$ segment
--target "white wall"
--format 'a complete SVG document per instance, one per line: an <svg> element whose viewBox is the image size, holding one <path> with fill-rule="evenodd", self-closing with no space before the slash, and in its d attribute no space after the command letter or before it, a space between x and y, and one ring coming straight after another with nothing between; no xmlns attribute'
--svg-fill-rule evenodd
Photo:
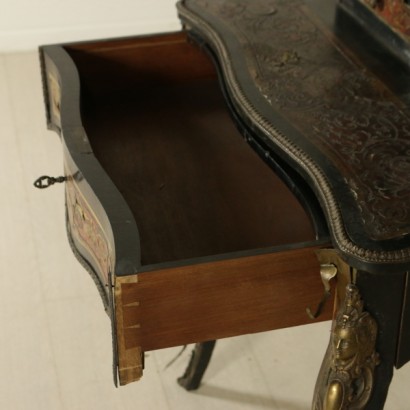
<svg viewBox="0 0 410 410"><path fill-rule="evenodd" d="M179 29L180 25L177 15L175 4L176 0L0 0L0 52L5 52L34 49L43 44L132 35L145 33L170 31Z"/></svg>

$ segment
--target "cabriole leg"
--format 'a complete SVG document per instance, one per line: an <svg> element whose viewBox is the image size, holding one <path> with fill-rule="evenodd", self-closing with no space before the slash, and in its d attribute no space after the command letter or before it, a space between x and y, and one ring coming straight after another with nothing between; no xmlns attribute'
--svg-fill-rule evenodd
<svg viewBox="0 0 410 410"><path fill-rule="evenodd" d="M192 353L192 356L183 376L178 379L178 383L188 391L198 389L204 374L211 358L215 345L216 341L206 341L208 342L197 343Z"/></svg>
<svg viewBox="0 0 410 410"><path fill-rule="evenodd" d="M379 410L383 409L392 377L396 358L405 283L405 275L397 274L393 275L371 274L364 272L356 272L349 278L345 275L339 276L341 269L338 265L338 304L332 326L332 331L329 345L317 380L312 408L313 410L354 409Z"/></svg>
<svg viewBox="0 0 410 410"><path fill-rule="evenodd" d="M346 288L344 303L340 308L333 323L330 343L320 373L316 388L313 410L320 410L364 409L369 401L374 385L374 369L380 364L379 355L375 350L377 331L377 324L375 320L368 312L363 309L363 303L358 287L350 283Z"/></svg>

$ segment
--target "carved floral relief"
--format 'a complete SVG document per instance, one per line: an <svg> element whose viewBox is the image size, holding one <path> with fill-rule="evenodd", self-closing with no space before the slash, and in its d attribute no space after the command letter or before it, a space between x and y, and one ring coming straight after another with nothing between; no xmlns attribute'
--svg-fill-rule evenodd
<svg viewBox="0 0 410 410"><path fill-rule="evenodd" d="M377 324L374 318L363 309L363 305L358 288L354 284L349 284L346 289L346 296L333 324L333 328L330 343L330 348L324 361L326 370L322 372L316 387L313 410L333 410L364 409L371 396L374 384L374 370L380 362L379 356L375 349L377 334Z"/></svg>
<svg viewBox="0 0 410 410"><path fill-rule="evenodd" d="M249 72L261 94L268 103L298 129L301 135L323 153L340 175L347 189L346 193L356 205L356 212L369 238L377 241L397 238L410 234L410 125L409 110L404 101L397 99L378 79L368 72L349 53L311 14L301 0L239 1L200 1L196 1L213 14L223 19L223 24L234 33L244 50Z"/></svg>

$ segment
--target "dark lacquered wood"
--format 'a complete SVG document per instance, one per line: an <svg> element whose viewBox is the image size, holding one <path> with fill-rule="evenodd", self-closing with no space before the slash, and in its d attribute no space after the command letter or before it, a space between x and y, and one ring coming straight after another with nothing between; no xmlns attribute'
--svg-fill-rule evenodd
<svg viewBox="0 0 410 410"><path fill-rule="evenodd" d="M410 361L410 300L409 277L408 271L404 276L403 283L404 281L403 290L403 303L402 312L400 318L400 326L398 340L396 359L395 364L396 368L400 368L404 365Z"/></svg>
<svg viewBox="0 0 410 410"><path fill-rule="evenodd" d="M205 341L207 342L197 343L193 349L190 361L183 375L178 380L179 385L183 387L189 391L198 389L200 385L203 376L205 372L210 360L212 356L213 351L215 347L216 341Z"/></svg>
<svg viewBox="0 0 410 410"><path fill-rule="evenodd" d="M236 1L222 3L188 0L179 3L180 16L189 26L195 38L201 39L217 57L221 65L232 106L257 135L304 176L318 196L324 208L335 246L354 267L381 273L380 262L391 272L406 269L410 260L410 224L406 198L410 193L407 182L408 156L402 154L410 144L408 130L410 121L405 112L406 107L385 83L368 71L339 38L335 1L298 2L280 1L272 5L260 0L237 7ZM326 27L309 7L311 3L324 7L334 20L331 27ZM398 167L394 164L402 161L407 165Z"/></svg>
<svg viewBox="0 0 410 410"><path fill-rule="evenodd" d="M378 335L376 343L376 350L380 356L380 363L375 370L375 379L372 396L369 402L366 406L366 410L380 410L384 408L384 403L387 397L389 387L393 374L394 366L396 362L398 350L398 342L401 330L400 326L403 307L404 292L406 287L406 274L401 274L391 275L387 274L381 275L372 275L366 272L358 272L357 283L364 301L365 310L369 312L376 320L378 327Z"/></svg>

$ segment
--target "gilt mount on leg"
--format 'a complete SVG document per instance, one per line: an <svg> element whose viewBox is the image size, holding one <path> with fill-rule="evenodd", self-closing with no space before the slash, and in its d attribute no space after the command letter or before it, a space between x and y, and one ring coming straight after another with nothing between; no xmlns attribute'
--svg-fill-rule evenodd
<svg viewBox="0 0 410 410"><path fill-rule="evenodd" d="M352 284L348 284L346 288L346 297L334 320L330 345L325 357L316 387L313 410L322 410L364 409L371 396L374 383L374 369L380 363L379 356L375 349L377 333L377 325L375 319L367 312L363 310L363 303L358 288Z"/></svg>

